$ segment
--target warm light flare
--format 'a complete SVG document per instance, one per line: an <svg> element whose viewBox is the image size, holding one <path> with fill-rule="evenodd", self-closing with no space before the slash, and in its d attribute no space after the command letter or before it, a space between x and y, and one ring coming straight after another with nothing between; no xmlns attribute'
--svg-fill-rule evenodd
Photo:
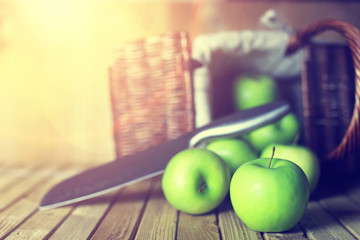
<svg viewBox="0 0 360 240"><path fill-rule="evenodd" d="M53 158L84 158L91 159L98 158L106 162L114 157L112 130L112 121L108 83L108 68L112 62L114 50L122 45L149 35L184 29L190 31L200 28L193 23L198 10L187 3L175 6L161 2L137 2L110 0L99 1L91 0L64 1L54 0L36 0L28 1L0 0L0 113L0 144L6 148L1 151L0 161L9 161L9 159L28 159L30 155L49 152ZM60 148L63 153L59 155Z"/></svg>

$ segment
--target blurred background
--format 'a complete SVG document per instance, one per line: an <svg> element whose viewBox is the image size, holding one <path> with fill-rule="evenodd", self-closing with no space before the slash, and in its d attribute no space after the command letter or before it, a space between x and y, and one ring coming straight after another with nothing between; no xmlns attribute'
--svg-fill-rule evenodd
<svg viewBox="0 0 360 240"><path fill-rule="evenodd" d="M83 0L72 1L68 0L0 0L0 163L4 164L17 162L28 165L43 164L68 161L81 164L90 161L94 163L112 160L115 156L112 129L112 120L108 82L108 69L114 58L114 50L129 42L151 35L171 30L186 30L193 40L198 34L229 30L256 29L261 27L258 21L262 14L272 7L287 24L299 30L317 20L328 18L344 20L360 28L360 4L355 1L198 1L157 1ZM335 36L324 36L324 41L343 41Z"/></svg>

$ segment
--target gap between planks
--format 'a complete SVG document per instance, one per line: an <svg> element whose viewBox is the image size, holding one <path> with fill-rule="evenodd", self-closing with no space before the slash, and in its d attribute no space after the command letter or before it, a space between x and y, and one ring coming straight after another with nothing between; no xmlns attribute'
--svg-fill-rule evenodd
<svg viewBox="0 0 360 240"><path fill-rule="evenodd" d="M57 171L53 171L48 169L43 171L37 171L29 178L32 179L29 184L29 179L25 179L25 181L21 184L28 187L21 188L20 195L16 194L12 196L12 201L3 208L0 213L0 235L3 238L10 235L18 227L19 227L29 219L36 214L38 206L42 196L47 190L64 177L72 175L73 173L72 171L62 172L61 177L57 174ZM14 191L10 191L11 195ZM7 195L10 192L5 192ZM5 202L9 201L7 198ZM18 192L20 190L17 188Z"/></svg>
<svg viewBox="0 0 360 240"><path fill-rule="evenodd" d="M315 201L310 201L306 212L298 227L290 232L278 234L260 233L249 230L240 220L233 211L229 202L222 204L216 212L201 216L191 216L177 211L168 204L162 193L160 177L145 181L120 190L116 195L95 200L92 204L88 202L82 205L65 207L47 211L34 211L38 204L43 193L57 181L65 176L57 177L45 171L34 178L34 185L29 185L20 196L15 194L10 204L5 206L0 214L3 224L1 229L6 231L7 239L35 239L28 236L42 236L46 239L62 239L58 236L69 237L69 232L82 239L152 239L158 237L165 237L161 239L191 239L190 236L205 236L209 239L301 239L307 238L312 239L359 239L358 218L354 218L348 215L343 215L344 211L348 213L359 211L359 202L360 184L356 185L358 191L351 191L347 194L336 195L320 198ZM39 224L44 224L46 229L42 229L38 235L32 235L28 232ZM72 225L87 223L91 223L86 228L72 229ZM123 228L114 221L121 219L129 227ZM121 211L125 214L132 213L133 217L129 219L121 218ZM48 221L49 225L42 223L50 215L55 215L53 221ZM16 216L19 212L23 213L11 220L6 220L6 216ZM87 214L93 209L93 214ZM24 213L22 209L29 209ZM9 204L9 199L4 202ZM50 181L42 181L46 178ZM51 173L62 173L55 171Z"/></svg>

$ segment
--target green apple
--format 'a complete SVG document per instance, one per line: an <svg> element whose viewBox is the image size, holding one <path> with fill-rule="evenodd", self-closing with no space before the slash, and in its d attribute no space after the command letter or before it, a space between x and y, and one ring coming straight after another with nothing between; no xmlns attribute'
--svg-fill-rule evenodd
<svg viewBox="0 0 360 240"><path fill-rule="evenodd" d="M241 110L251 108L268 103L272 102L272 101L276 100L278 91L276 83L273 78L265 75L240 75L235 79L234 90L234 97L236 109Z"/></svg>
<svg viewBox="0 0 360 240"><path fill-rule="evenodd" d="M244 163L257 158L257 154L255 152L249 144L243 140L232 138L221 138L213 141L208 144L206 148L214 152L220 156L226 163L230 170L231 177L237 169Z"/></svg>
<svg viewBox="0 0 360 240"><path fill-rule="evenodd" d="M299 132L299 121L293 113L289 113L283 117L275 123L269 124L265 126L252 131L248 133L247 139L256 150L260 152L266 147L271 144L292 144Z"/></svg>
<svg viewBox="0 0 360 240"><path fill-rule="evenodd" d="M204 214L216 208L224 199L228 192L230 180L230 172L225 162L216 154L207 149L195 148L191 148L182 151L175 155L169 162L165 169L162 179L162 187L165 197L172 206L181 211L191 214Z"/></svg>
<svg viewBox="0 0 360 240"><path fill-rule="evenodd" d="M309 197L309 185L305 174L297 165L287 160L279 159L260 158L244 164L235 172L230 184L230 196L231 202L236 213L243 222L251 229L255 231L266 232L280 232L289 230L300 220L306 210Z"/></svg>
<svg viewBox="0 0 360 240"><path fill-rule="evenodd" d="M319 161L316 155L308 148L296 145L275 145L276 151L274 157L289 160L293 162L299 166L303 170L307 177L309 183L310 189L310 193L314 191L318 183L319 178L320 174L320 166ZM264 149L259 157L265 158L263 157L269 157L272 155L272 151L273 145L270 145Z"/></svg>

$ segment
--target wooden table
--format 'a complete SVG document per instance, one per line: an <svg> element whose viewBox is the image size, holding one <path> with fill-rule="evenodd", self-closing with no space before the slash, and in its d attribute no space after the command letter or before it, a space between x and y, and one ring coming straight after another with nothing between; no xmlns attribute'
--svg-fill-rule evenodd
<svg viewBox="0 0 360 240"><path fill-rule="evenodd" d="M74 205L48 210L38 210L39 203L43 195L56 183L82 170L86 167L30 167L8 166L0 169L0 233L1 239L99 239L187 239L321 239L360 239L360 181L354 181L341 183L336 186L319 186L319 193L314 195L308 205L308 209L299 224L290 231L283 233L262 233L249 230L235 214L228 199L214 211L208 214L200 216L191 216L177 211L166 202L161 189L161 176L156 177L130 186L116 192Z"/></svg>

